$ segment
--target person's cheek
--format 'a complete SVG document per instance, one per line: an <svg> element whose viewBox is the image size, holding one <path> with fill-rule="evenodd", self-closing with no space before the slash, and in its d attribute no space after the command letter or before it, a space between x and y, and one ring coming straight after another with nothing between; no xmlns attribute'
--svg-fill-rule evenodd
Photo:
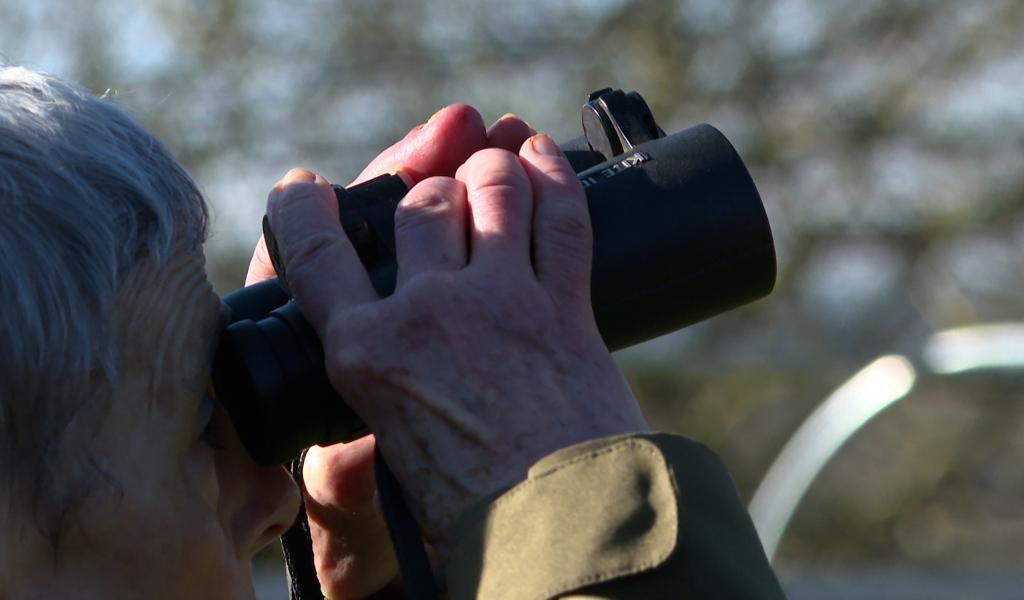
<svg viewBox="0 0 1024 600"><path fill-rule="evenodd" d="M196 440L190 453L189 478L202 500L205 507L215 514L217 513L220 500L220 485L215 455L216 451L203 441Z"/></svg>

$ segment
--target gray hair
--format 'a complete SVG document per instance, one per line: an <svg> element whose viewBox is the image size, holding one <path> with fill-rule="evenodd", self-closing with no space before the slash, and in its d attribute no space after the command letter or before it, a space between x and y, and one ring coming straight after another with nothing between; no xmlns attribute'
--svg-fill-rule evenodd
<svg viewBox="0 0 1024 600"><path fill-rule="evenodd" d="M143 261L163 264L176 244L200 245L206 237L207 211L195 183L168 151L127 113L110 102L42 73L0 65L0 350L0 471L8 480L5 489L8 518L32 513L37 528L54 541L63 521L103 473L81 442L105 415L111 384L119 375L119 347L113 320L115 299L125 278Z"/></svg>

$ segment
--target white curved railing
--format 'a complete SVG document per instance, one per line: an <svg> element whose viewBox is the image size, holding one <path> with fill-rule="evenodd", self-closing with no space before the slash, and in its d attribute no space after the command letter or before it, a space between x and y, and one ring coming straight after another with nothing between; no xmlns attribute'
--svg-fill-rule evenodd
<svg viewBox="0 0 1024 600"><path fill-rule="evenodd" d="M1024 323L994 323L947 330L934 334L926 343L922 352L922 358L931 371L941 375L952 374L981 369L998 369L1005 368L1014 369L1024 367Z"/></svg>
<svg viewBox="0 0 1024 600"><path fill-rule="evenodd" d="M773 560L778 546L795 511L810 486L827 463L852 436L877 415L910 392L917 377L916 369L906 356L888 355L876 359L842 384L819 405L796 430L769 468L751 499L749 510L769 560ZM1004 323L974 326L943 331L935 334L926 341L921 353L923 368L935 374L946 375L981 369L1024 367L1024 323Z"/></svg>

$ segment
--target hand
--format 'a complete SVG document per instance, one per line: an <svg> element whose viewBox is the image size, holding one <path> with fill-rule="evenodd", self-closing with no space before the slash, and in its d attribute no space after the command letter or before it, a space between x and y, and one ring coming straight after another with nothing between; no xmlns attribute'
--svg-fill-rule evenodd
<svg viewBox="0 0 1024 600"><path fill-rule="evenodd" d="M396 214L396 240L399 268L397 291L387 299L379 299L338 222L336 204L327 182L309 172L294 171L272 191L267 208L300 309L324 342L328 373L334 386L371 427L429 541L444 559L454 519L469 505L486 494L521 480L532 463L554 450L587 439L647 429L637 405L600 338L590 304L591 234L585 196L570 166L548 136L535 136L522 145L518 156L500 148L475 152L452 178L436 177L419 182L402 201Z"/></svg>
<svg viewBox="0 0 1024 600"><path fill-rule="evenodd" d="M313 540L316 565L321 584L329 598L342 598L365 596L381 589L397 576L397 568L385 525L375 506L375 485L372 464L375 441L372 435L347 444L311 448L306 457L303 474L305 503ZM526 138L535 133L526 122L507 114L485 130L479 114L466 105L453 105L439 111L429 121L414 128L401 140L377 156L350 185L356 184L389 172L398 171L410 186L428 176L453 175L457 167L476 151L486 147L517 149ZM276 276L261 236L253 255L246 280L247 286Z"/></svg>

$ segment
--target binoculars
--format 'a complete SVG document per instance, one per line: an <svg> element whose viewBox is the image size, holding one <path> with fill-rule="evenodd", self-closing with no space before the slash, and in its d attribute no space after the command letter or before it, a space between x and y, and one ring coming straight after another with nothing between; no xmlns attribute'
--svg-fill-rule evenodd
<svg viewBox="0 0 1024 600"><path fill-rule="evenodd" d="M666 136L639 93L605 89L590 94L582 110L583 136L560 145L586 192L594 238L591 289L592 304L601 337L612 351L663 335L769 294L774 285L776 273L774 244L763 205L746 167L727 139L711 125L703 124ZM213 368L213 391L230 416L248 453L260 464L283 464L306 447L348 441L369 433L365 424L329 384L321 343L290 297L273 234L265 217L263 234L280 278L234 291L224 299L231 311L230 323L222 333ZM399 176L386 175L349 188L334 186L342 224L381 298L394 292L397 271L393 220L396 206L408 190Z"/></svg>

